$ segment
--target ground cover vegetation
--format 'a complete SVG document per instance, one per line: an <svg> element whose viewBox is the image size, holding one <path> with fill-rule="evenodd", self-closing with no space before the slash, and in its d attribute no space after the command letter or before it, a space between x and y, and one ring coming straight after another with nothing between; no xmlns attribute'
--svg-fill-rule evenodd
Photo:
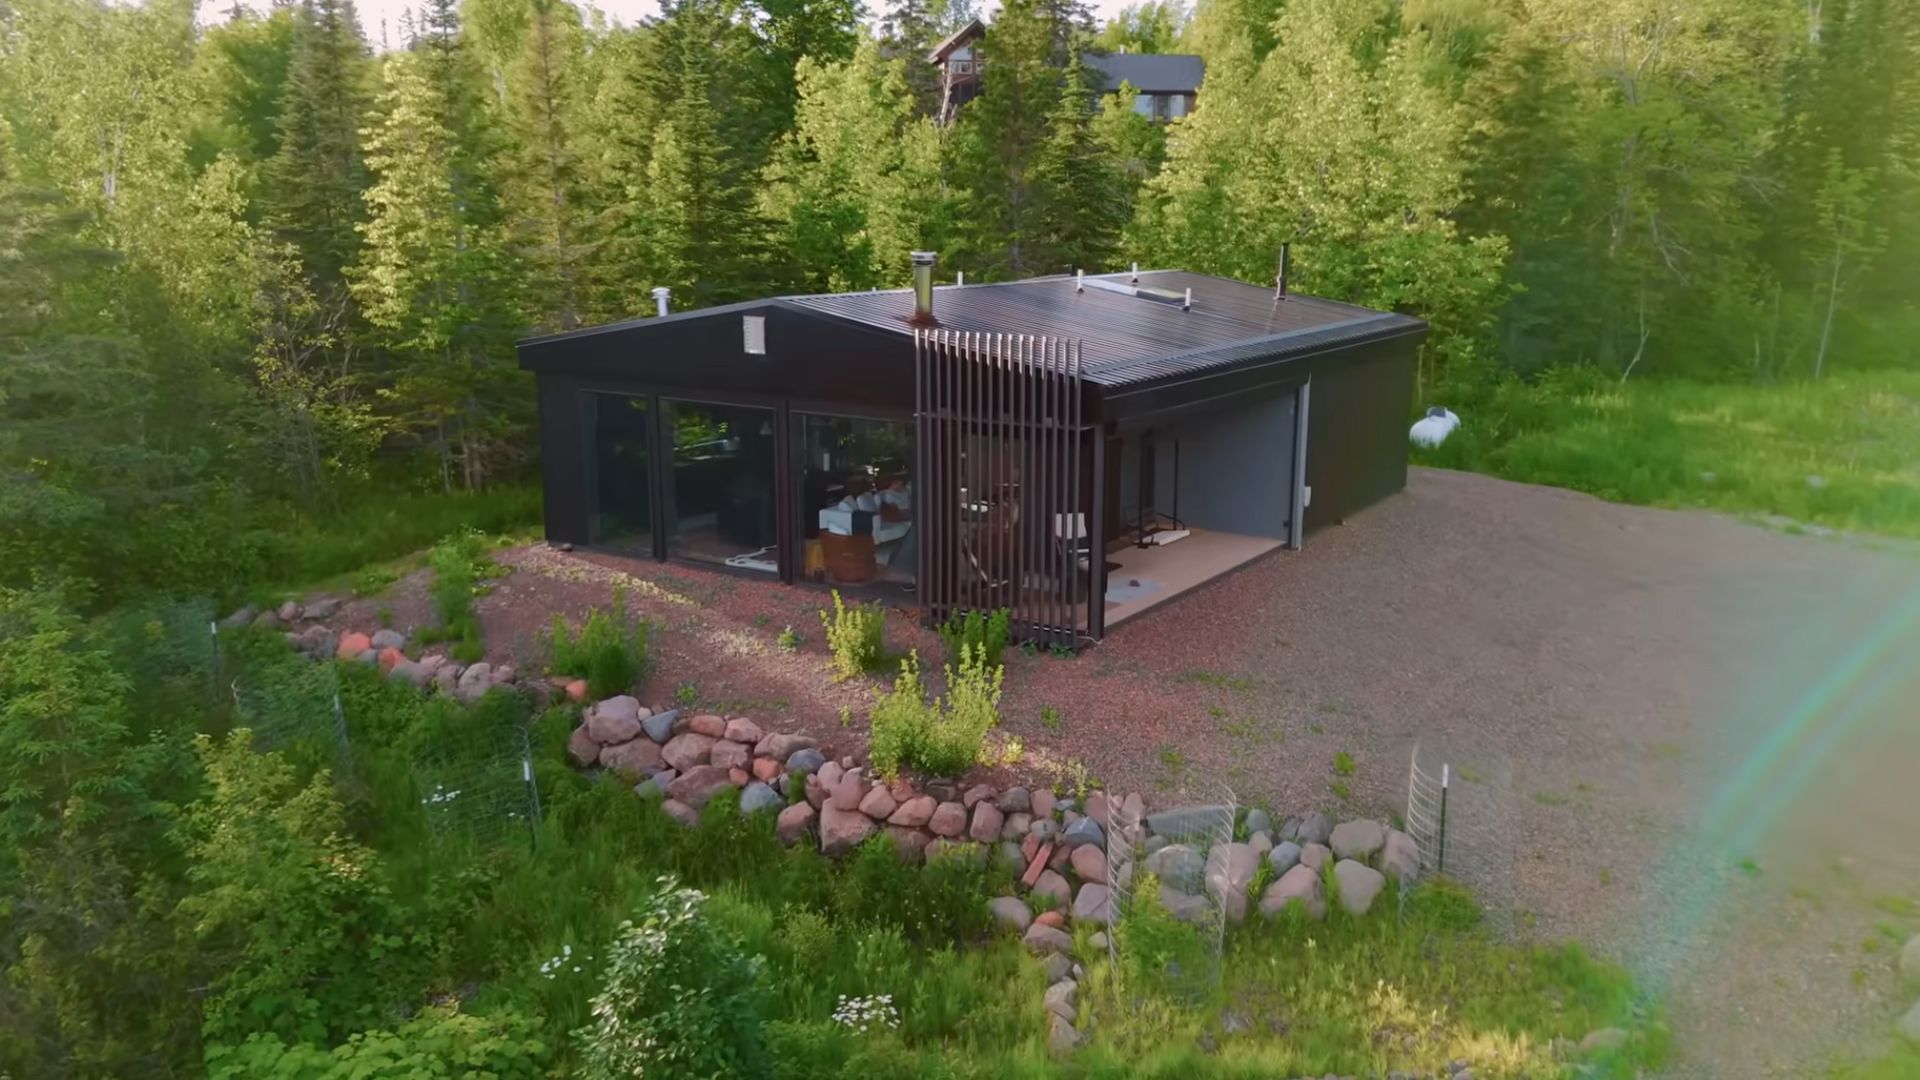
<svg viewBox="0 0 1920 1080"><path fill-rule="evenodd" d="M990 921L985 899L1010 887L1013 870L957 857L907 867L881 837L838 863L776 841L770 815L743 819L735 798L718 797L691 831L627 789L574 772L563 753L578 707L531 713L525 698L497 690L472 707L386 679L372 666L299 658L275 632L225 630L214 656L180 644L194 628L147 617L128 634L76 620L47 595L10 591L1 596L0 710L7 802L0 862L10 925L0 973L0 1064L19 1075L410 1076L486 1071L494 1075L837 1076L854 1065L896 1076L1245 1075L1390 1063L1409 1067L1497 1044L1513 1063L1539 1064L1550 1037L1626 1018L1632 991L1624 974L1570 951L1503 946L1477 928L1472 902L1448 887L1410 895L1404 918L1283 924L1233 933L1220 986L1174 999L1139 974L1090 999L1098 1035L1069 1063L1047 1052L1041 966ZM1146 915L1121 945L1122 964L1144 973L1193 942L1178 926ZM528 739L543 814L497 795L521 788L519 755L494 757L502 736ZM1219 1037L1234 1016L1301 1009L1293 1036L1271 1027ZM1409 1010L1421 1014L1416 1044L1380 1037ZM1278 963L1302 950L1324 950L1334 964Z"/></svg>

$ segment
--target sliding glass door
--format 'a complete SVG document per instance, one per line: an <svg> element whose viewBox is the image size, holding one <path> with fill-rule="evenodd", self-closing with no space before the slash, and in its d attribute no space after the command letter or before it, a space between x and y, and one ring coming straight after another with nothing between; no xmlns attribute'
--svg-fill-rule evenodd
<svg viewBox="0 0 1920 1080"><path fill-rule="evenodd" d="M775 417L773 409L750 406L663 400L662 411L672 445L671 471L667 481L667 547L669 556L773 574L778 572L778 518L775 477L776 456Z"/></svg>

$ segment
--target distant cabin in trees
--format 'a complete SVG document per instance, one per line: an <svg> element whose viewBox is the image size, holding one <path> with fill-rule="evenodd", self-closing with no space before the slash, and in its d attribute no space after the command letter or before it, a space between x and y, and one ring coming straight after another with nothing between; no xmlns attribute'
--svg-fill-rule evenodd
<svg viewBox="0 0 1920 1080"><path fill-rule="evenodd" d="M1134 111L1156 122L1166 122L1186 116L1193 110L1205 70L1203 59L1198 55L1089 52L1084 57L1086 64L1101 74L1104 93L1115 93L1130 85L1134 91ZM950 124L959 107L983 93L983 73L986 61L978 48L987 28L975 19L928 51L928 59L941 73L940 123Z"/></svg>

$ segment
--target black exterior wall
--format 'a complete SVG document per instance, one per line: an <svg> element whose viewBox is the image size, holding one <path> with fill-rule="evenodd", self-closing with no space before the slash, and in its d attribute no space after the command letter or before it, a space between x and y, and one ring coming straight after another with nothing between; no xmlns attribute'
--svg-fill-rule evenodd
<svg viewBox="0 0 1920 1080"><path fill-rule="evenodd" d="M915 341L906 331L845 319L777 299L689 312L522 342L520 364L536 374L546 537L554 542L589 543L592 494L584 408L588 391L647 396L651 415L658 417L661 397L773 407L782 445L786 445L790 410L906 421L914 419ZM1423 323L1370 337L1344 337L1269 355L1240 355L1230 364L1117 387L1087 380L1081 387L1083 421L1110 435L1197 417L1240 400L1308 388L1306 482L1313 492L1303 520L1307 533L1335 523L1405 487L1407 425L1411 419L1414 359L1426 333ZM742 320L746 315L764 318L766 354L747 353ZM656 436L654 462L671 460L661 436ZM776 476L780 490L792 491L791 475ZM1094 468L1092 452L1081 455L1083 474ZM1084 474L1085 491L1107 489Z"/></svg>

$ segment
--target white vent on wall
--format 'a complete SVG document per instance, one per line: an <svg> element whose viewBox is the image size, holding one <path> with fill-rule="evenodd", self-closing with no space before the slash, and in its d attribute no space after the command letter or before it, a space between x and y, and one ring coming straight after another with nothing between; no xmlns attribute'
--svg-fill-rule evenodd
<svg viewBox="0 0 1920 1080"><path fill-rule="evenodd" d="M767 353L766 338L765 317L757 315L745 315L743 321L744 351L749 354L763 355Z"/></svg>

